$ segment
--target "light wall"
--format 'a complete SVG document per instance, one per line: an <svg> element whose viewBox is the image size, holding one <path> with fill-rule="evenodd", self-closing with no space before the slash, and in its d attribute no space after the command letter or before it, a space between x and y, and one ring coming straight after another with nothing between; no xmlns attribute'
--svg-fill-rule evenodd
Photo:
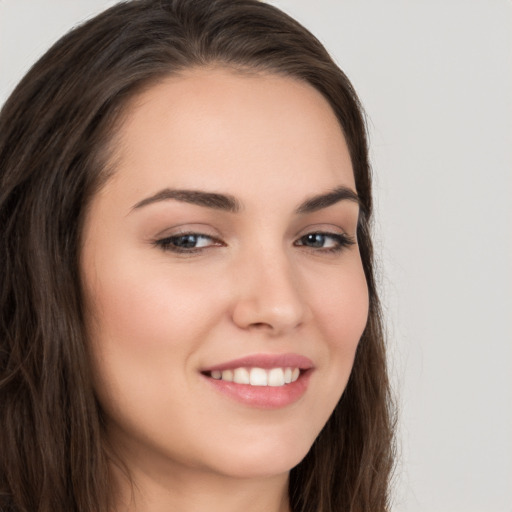
<svg viewBox="0 0 512 512"><path fill-rule="evenodd" d="M401 458L396 475L395 512L512 512L512 63L512 2L503 0L278 0L273 2L294 16L320 38L353 82L365 106L369 122L377 204L376 236L392 373L401 413L399 439ZM0 0L0 105L29 66L57 38L82 19L116 2L95 0Z"/></svg>

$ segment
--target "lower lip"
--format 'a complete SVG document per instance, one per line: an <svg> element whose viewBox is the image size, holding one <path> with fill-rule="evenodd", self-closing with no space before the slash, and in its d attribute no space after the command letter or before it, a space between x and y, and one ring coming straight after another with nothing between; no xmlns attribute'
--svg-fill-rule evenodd
<svg viewBox="0 0 512 512"><path fill-rule="evenodd" d="M296 381L282 386L255 386L214 379L207 376L203 377L218 391L240 403L253 407L267 409L276 409L283 408L299 400L306 392L311 372L309 369L308 371L302 372Z"/></svg>

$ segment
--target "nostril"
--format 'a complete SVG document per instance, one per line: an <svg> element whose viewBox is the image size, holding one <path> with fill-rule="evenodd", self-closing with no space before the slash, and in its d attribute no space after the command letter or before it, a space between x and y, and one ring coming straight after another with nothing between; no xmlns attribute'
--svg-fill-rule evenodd
<svg viewBox="0 0 512 512"><path fill-rule="evenodd" d="M258 329L266 328L270 328L273 327L269 324L264 322L257 322L250 324L250 326L251 327Z"/></svg>
<svg viewBox="0 0 512 512"><path fill-rule="evenodd" d="M254 286L246 289L244 294L238 297L231 313L233 322L240 328L277 334L294 329L301 325L306 318L308 308L300 297L287 293L279 293L280 289L270 290L262 285L260 287Z"/></svg>

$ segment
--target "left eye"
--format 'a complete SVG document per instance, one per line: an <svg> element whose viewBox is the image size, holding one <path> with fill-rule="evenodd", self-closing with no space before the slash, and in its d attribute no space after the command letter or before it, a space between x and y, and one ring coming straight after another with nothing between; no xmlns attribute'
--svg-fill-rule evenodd
<svg viewBox="0 0 512 512"><path fill-rule="evenodd" d="M344 234L315 232L317 233L310 233L299 238L294 244L298 246L303 246L311 248L332 251L340 250L347 246L354 244L354 240L350 237Z"/></svg>
<svg viewBox="0 0 512 512"><path fill-rule="evenodd" d="M192 252L195 250L220 244L214 238L207 235L195 233L184 233L186 234L175 235L154 242L163 249L178 252Z"/></svg>

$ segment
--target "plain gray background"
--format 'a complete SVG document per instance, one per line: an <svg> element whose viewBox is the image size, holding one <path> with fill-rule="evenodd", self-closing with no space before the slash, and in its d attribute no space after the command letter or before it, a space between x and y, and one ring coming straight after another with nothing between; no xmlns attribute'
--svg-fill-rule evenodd
<svg viewBox="0 0 512 512"><path fill-rule="evenodd" d="M506 0L277 0L272 2L294 16L318 36L352 80L368 113L377 205L375 232L382 294L389 340L391 371L401 413L399 437L400 460L396 474L394 512L512 512L512 118L512 2ZM62 34L80 21L116 2L100 0L0 0L0 105L32 63Z"/></svg>

